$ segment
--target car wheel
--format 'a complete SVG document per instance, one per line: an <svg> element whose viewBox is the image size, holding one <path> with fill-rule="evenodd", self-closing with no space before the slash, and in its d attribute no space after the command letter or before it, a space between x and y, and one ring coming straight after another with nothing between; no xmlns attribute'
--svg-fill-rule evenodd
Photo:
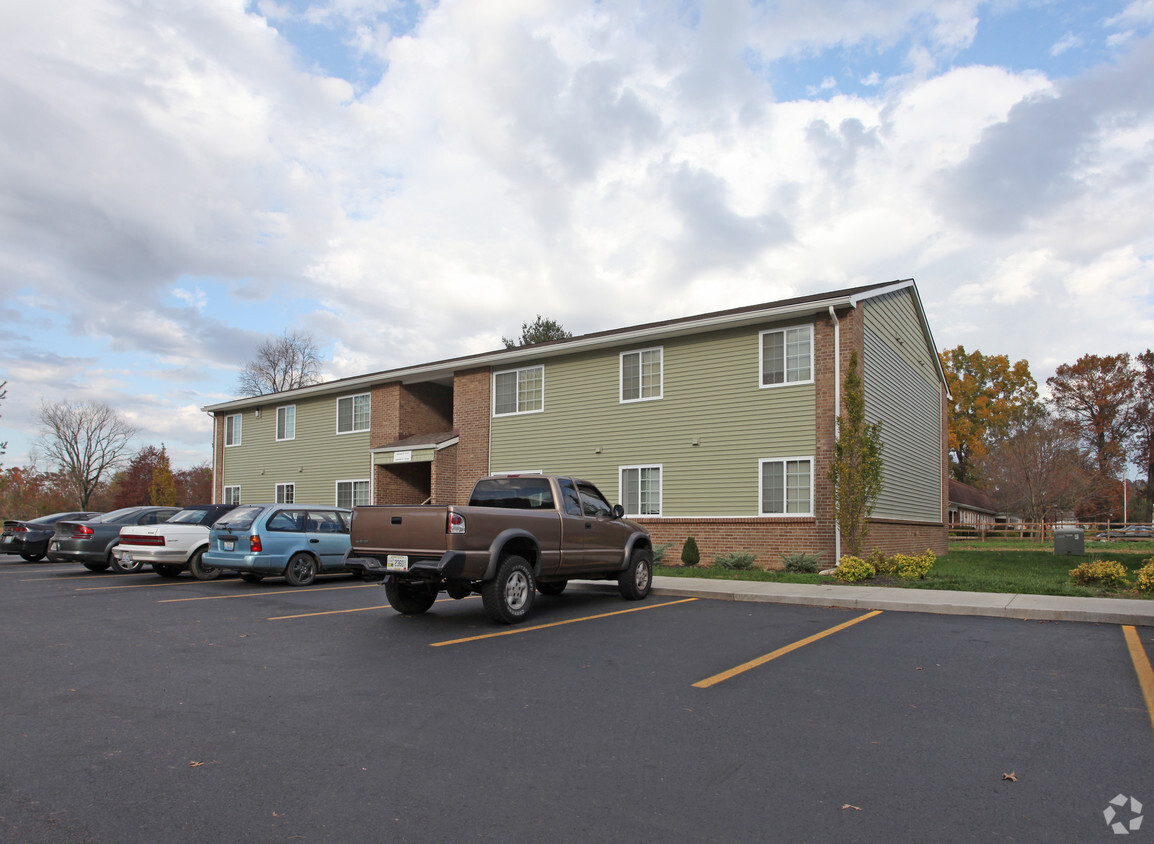
<svg viewBox="0 0 1154 844"><path fill-rule="evenodd" d="M247 583L258 583L265 579L263 575L247 573L242 573L240 576L243 581Z"/></svg>
<svg viewBox="0 0 1154 844"><path fill-rule="evenodd" d="M158 575L165 578L176 578L181 574L182 568L180 565L166 564L153 564L152 567L154 572Z"/></svg>
<svg viewBox="0 0 1154 844"><path fill-rule="evenodd" d="M188 565L188 569L194 578L201 581L207 581L219 578L222 573L221 569L217 567L204 564L202 560L203 554L205 549L201 548L190 559Z"/></svg>
<svg viewBox="0 0 1154 844"><path fill-rule="evenodd" d="M549 582L538 582L536 585L537 590L543 595L554 596L562 594L567 586L567 581L551 581Z"/></svg>
<svg viewBox="0 0 1154 844"><path fill-rule="evenodd" d="M95 572L99 572L108 569L110 563L105 562L101 563L83 563L83 566L89 570Z"/></svg>
<svg viewBox="0 0 1154 844"><path fill-rule="evenodd" d="M650 551L645 548L638 548L632 552L628 567L619 575L618 582L620 594L627 600L642 600L649 594L652 584L652 564Z"/></svg>
<svg viewBox="0 0 1154 844"><path fill-rule="evenodd" d="M20 553L20 557L27 562L36 562L44 558L46 552L40 552L38 553Z"/></svg>
<svg viewBox="0 0 1154 844"><path fill-rule="evenodd" d="M315 558L305 552L298 552L291 557L285 570L284 577L291 586L307 586L315 581L317 570L317 566Z"/></svg>
<svg viewBox="0 0 1154 844"><path fill-rule="evenodd" d="M407 615L417 615L425 612L436 602L437 590L425 585L398 581L395 577L391 577L385 584L386 595L390 604L397 612Z"/></svg>
<svg viewBox="0 0 1154 844"><path fill-rule="evenodd" d="M482 585L482 595L484 607L491 620L498 623L509 624L520 622L527 616L532 605L535 592L535 584L532 569L526 559L516 555L512 555L504 557L498 566L496 577Z"/></svg>
<svg viewBox="0 0 1154 844"><path fill-rule="evenodd" d="M133 560L126 563L117 558L110 550L108 556L109 562L114 571L122 573L132 573L140 571L143 567L143 562L137 560Z"/></svg>

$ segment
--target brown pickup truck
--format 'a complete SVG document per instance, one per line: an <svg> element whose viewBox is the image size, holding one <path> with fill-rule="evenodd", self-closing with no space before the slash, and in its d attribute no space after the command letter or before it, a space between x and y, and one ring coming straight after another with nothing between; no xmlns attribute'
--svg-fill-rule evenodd
<svg viewBox="0 0 1154 844"><path fill-rule="evenodd" d="M431 607L442 590L457 600L479 592L488 616L495 622L509 624L525 619L537 593L559 595L570 579L615 579L624 598L637 601L649 595L652 577L652 550L650 538L645 528L624 518L620 504L612 507L593 484L571 478L541 475L503 475L483 478L475 486L468 505L356 506L351 525L351 547L345 558L345 567L367 579L383 579L390 606L404 614L421 614Z"/></svg>

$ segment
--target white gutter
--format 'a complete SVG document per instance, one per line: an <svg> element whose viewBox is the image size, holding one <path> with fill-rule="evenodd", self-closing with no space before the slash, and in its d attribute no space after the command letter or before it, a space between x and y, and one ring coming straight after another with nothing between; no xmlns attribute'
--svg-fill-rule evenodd
<svg viewBox="0 0 1154 844"><path fill-rule="evenodd" d="M840 335L840 322L837 317L834 307L830 304L828 311L834 325L834 374L835 378L834 391L834 430L835 442L837 435L837 424L840 417L840 354L841 350ZM835 509L834 517L835 539L835 567L840 565L841 553L841 540L840 523Z"/></svg>

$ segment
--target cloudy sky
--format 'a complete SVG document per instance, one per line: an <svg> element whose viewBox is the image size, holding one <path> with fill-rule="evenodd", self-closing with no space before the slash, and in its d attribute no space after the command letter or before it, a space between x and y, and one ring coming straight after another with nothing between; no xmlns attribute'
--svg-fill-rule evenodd
<svg viewBox="0 0 1154 844"><path fill-rule="evenodd" d="M235 396L238 370L263 338L292 328L312 332L324 352L326 377L340 377L493 349L540 313L577 334L892 279L916 278L940 349L957 346L1027 359L1038 382L1085 353L1140 352L1154 343L1154 0L764 0L285 0L39 0L5 4L0 13L0 377L9 381L0 424L6 467L27 462L41 401L104 399L141 428L139 445L165 443L178 468L210 459L210 420L199 408Z"/></svg>

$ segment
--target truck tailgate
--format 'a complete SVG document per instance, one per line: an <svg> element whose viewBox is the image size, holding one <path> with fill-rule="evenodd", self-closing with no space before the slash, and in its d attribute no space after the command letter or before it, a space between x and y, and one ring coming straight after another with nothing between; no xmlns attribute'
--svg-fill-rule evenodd
<svg viewBox="0 0 1154 844"><path fill-rule="evenodd" d="M359 506L355 509L351 529L351 546L353 554L398 553L426 557L439 557L447 548L446 528L448 507L432 505L412 506L379 506Z"/></svg>

